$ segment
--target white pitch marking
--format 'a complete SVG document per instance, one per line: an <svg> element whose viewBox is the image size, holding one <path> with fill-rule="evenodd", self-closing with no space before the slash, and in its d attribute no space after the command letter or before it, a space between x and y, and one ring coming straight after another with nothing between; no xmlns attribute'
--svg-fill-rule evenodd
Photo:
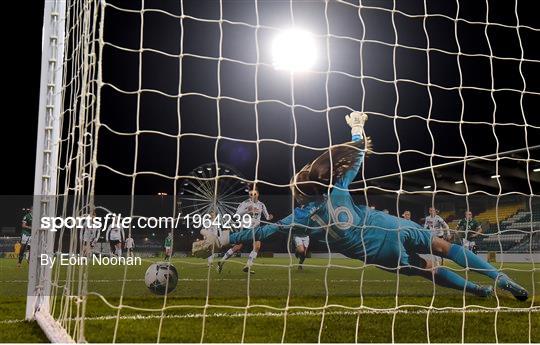
<svg viewBox="0 0 540 345"><path fill-rule="evenodd" d="M195 313L168 315L148 315L138 314L126 316L120 316L119 319L124 320L147 320L164 318L165 319L182 319L218 317L224 317L231 318L248 316L249 317L280 317L284 316L284 312L274 312L246 313L242 312L240 313ZM439 310L435 309L431 310L426 309L414 310L407 310L403 309L393 310L369 310L325 312L324 315L332 315L349 316L361 314L427 314L428 312L431 314L478 313L495 313L498 308L482 309L474 309L459 309ZM540 312L540 307L533 307L532 309L524 308L498 309L498 313L536 313ZM321 311L304 311L300 312L288 312L286 316L318 316L324 313ZM84 321L98 321L115 320L118 315L104 315L106 316L86 317ZM0 324L9 324L25 322L27 320L21 319L16 320L1 320ZM73 318L68 320L74 321Z"/></svg>

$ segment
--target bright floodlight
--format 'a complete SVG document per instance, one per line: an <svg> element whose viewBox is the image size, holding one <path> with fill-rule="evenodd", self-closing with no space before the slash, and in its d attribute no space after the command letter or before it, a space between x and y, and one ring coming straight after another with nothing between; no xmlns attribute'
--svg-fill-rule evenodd
<svg viewBox="0 0 540 345"><path fill-rule="evenodd" d="M315 42L312 34L306 31L295 29L289 29L281 32L275 39L273 43L273 64L276 69L283 69L293 71L297 71L306 70L312 67L315 61L316 53Z"/></svg>

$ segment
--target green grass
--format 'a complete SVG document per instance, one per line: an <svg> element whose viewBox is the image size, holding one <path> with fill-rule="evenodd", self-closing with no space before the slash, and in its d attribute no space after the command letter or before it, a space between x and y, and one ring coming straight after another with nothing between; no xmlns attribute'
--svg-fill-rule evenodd
<svg viewBox="0 0 540 345"><path fill-rule="evenodd" d="M175 291L168 295L162 318L163 297L154 295L147 290L142 280L149 261L143 261L143 266L131 266L127 268L121 309L109 307L119 305L125 267L89 267L89 291L94 292L87 299L85 327L86 341L94 342L156 342L160 332L160 342L251 342L386 342L427 342L429 337L430 342L540 342L540 282L538 269L533 275L531 264L506 264L501 268L532 292L534 281L537 295L525 302L519 302L499 290L496 298L484 299L462 294L461 292L437 287L434 291L432 282L416 277L399 276L399 284L394 274L372 267L364 268L359 260L333 259L329 267L327 259L308 259L304 271L289 266L289 259L259 258L255 267L256 274L249 278L241 270L245 259L230 259L221 275L207 268L204 260L192 258L184 259L177 258L173 260L180 274L180 281ZM47 340L35 323L23 321L26 296L27 267L17 268L14 259L0 259L0 342L42 342ZM489 278L470 272L469 277L477 282L488 283ZM450 309L442 310L436 308L459 307L468 306L468 312ZM521 310L508 311L504 308L526 308ZM497 314L494 309L480 309L484 307L492 308L501 307ZM57 299L55 313L59 311ZM435 307L428 313L429 306ZM61 281L65 274L62 270Z"/></svg>

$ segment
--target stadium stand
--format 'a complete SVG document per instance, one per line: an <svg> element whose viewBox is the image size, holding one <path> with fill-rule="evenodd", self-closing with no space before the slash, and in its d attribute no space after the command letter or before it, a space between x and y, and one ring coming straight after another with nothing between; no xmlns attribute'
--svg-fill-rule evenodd
<svg viewBox="0 0 540 345"><path fill-rule="evenodd" d="M517 253L518 252L523 252L536 251L540 250L540 209L536 209L531 212L527 210L523 207L506 219L500 222L500 226L497 226L497 223L491 223L490 227L486 229L484 238L477 243L480 251L505 251ZM513 210L509 207L505 209L509 213ZM531 237L531 230L533 233Z"/></svg>
<svg viewBox="0 0 540 345"><path fill-rule="evenodd" d="M497 224L497 222L501 222L509 218L514 215L519 211L524 209L524 203L515 203L517 204L499 205L497 207L493 207L486 210L476 215L475 218L481 223L488 222L491 224Z"/></svg>
<svg viewBox="0 0 540 345"><path fill-rule="evenodd" d="M0 237L0 257L5 256L12 253L14 250L14 246L16 242L20 240L20 237Z"/></svg>

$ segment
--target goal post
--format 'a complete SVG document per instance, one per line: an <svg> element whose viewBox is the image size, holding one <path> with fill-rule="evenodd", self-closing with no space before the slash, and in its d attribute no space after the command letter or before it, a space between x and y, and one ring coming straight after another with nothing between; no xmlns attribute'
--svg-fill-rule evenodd
<svg viewBox="0 0 540 345"><path fill-rule="evenodd" d="M51 270L49 266L38 264L39 254L53 255L55 233L41 228L39 219L43 216L55 215L60 130L60 116L62 107L63 89L64 48L66 0L45 0L42 40L42 52L40 94L38 124L34 189L33 198L33 214L38 216L32 225L32 233L27 295L26 314L26 319L31 320L35 319L51 341L58 342L67 342L71 340L67 333L50 315L49 300L51 288Z"/></svg>

